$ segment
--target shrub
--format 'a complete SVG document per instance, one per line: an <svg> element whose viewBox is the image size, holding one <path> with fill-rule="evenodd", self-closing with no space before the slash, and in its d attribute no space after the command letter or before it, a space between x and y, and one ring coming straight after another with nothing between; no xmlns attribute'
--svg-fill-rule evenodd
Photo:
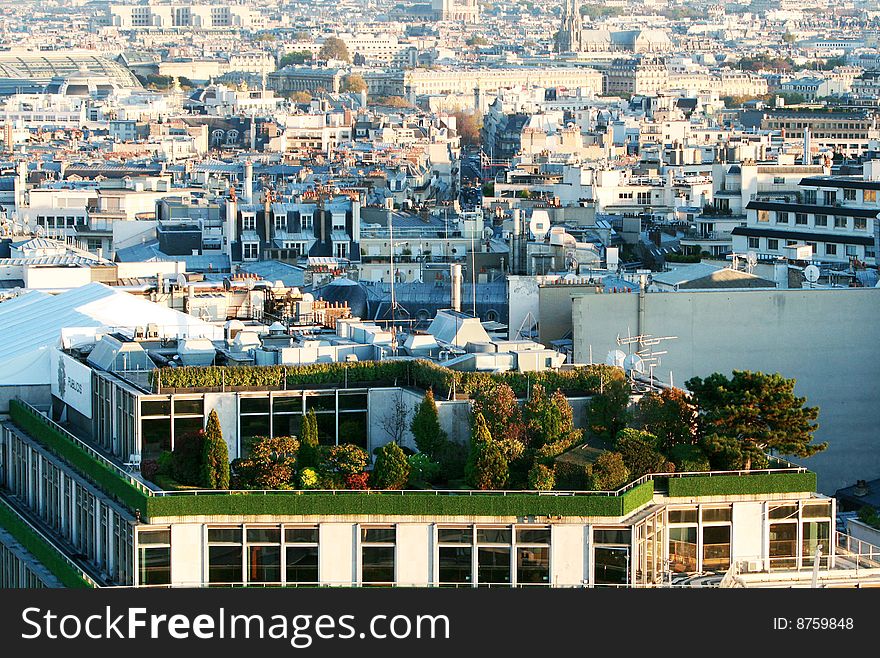
<svg viewBox="0 0 880 658"><path fill-rule="evenodd" d="M555 484L555 471L543 464L535 464L530 470L528 476L528 482L531 489L542 491L547 491L552 490Z"/></svg>
<svg viewBox="0 0 880 658"><path fill-rule="evenodd" d="M296 468L296 457L299 447L299 443L295 437L255 437L249 458L235 460L234 467L236 474L237 485L245 489L287 489L292 487L295 480Z"/></svg>
<svg viewBox="0 0 880 658"><path fill-rule="evenodd" d="M300 447L298 456L300 467L314 467L318 466L321 458L319 445L317 419L313 408L305 416L302 421Z"/></svg>
<svg viewBox="0 0 880 658"><path fill-rule="evenodd" d="M325 458L325 464L328 472L339 474L340 476L353 475L363 472L369 462L369 455L361 448L352 444L341 444L330 447Z"/></svg>
<svg viewBox="0 0 880 658"><path fill-rule="evenodd" d="M216 410L212 410L208 418L205 431L203 467L204 478L203 485L212 489L228 489L230 481L230 467L227 447L224 439Z"/></svg>
<svg viewBox="0 0 880 658"><path fill-rule="evenodd" d="M417 453L408 457L408 461L410 466L410 483L419 482L432 483L438 480L441 473L441 467L439 463L431 460L428 456L423 453Z"/></svg>
<svg viewBox="0 0 880 658"><path fill-rule="evenodd" d="M673 447L669 453L669 457L674 464L677 472L702 472L711 470L711 466L708 458L701 448L696 445L688 445L680 444Z"/></svg>
<svg viewBox="0 0 880 658"><path fill-rule="evenodd" d="M629 428L625 428L618 433L616 440L616 448L620 453L631 477L635 479L649 473L665 472L666 459L656 448L658 441L657 437L650 433Z"/></svg>
<svg viewBox="0 0 880 658"><path fill-rule="evenodd" d="M344 479L345 483L347 489L356 490L365 490L369 489L370 474L364 471L360 473L347 475Z"/></svg>
<svg viewBox="0 0 880 658"><path fill-rule="evenodd" d="M153 459L143 460L141 467L141 473L144 478L152 481L159 472L159 464L157 460Z"/></svg>
<svg viewBox="0 0 880 658"><path fill-rule="evenodd" d="M466 477L471 486L480 489L502 489L506 486L509 476L509 465L498 445L491 437L482 414L476 413L471 442L471 449L465 472Z"/></svg>
<svg viewBox="0 0 880 658"><path fill-rule="evenodd" d="M592 470L591 466L567 461L556 460L554 468L555 478L555 485L557 489L564 490L583 490L590 489L592 485Z"/></svg>
<svg viewBox="0 0 880 658"><path fill-rule="evenodd" d="M618 489L629 481L629 472L620 453L606 451L599 456L592 467L592 489L599 491L612 491Z"/></svg>
<svg viewBox="0 0 880 658"><path fill-rule="evenodd" d="M160 455L157 461L158 469L158 474L172 476L173 474L173 462L174 460L173 453L169 451L163 451Z"/></svg>
<svg viewBox="0 0 880 658"><path fill-rule="evenodd" d="M305 468L300 471L299 478L300 488L305 489L314 489L318 487L319 481L318 473L312 468Z"/></svg>
<svg viewBox="0 0 880 658"><path fill-rule="evenodd" d="M371 482L375 488L384 489L402 489L406 484L410 475L410 466L406 456L401 449L399 445L393 442L389 442L381 448L377 455L375 465L372 472Z"/></svg>
<svg viewBox="0 0 880 658"><path fill-rule="evenodd" d="M449 439L440 426L437 408L432 389L429 388L413 417L410 428L418 450L433 460L437 460L444 445Z"/></svg>
<svg viewBox="0 0 880 658"><path fill-rule="evenodd" d="M194 486L204 485L205 449L206 433L203 429L197 432L184 434L176 440L172 455L170 475L179 483Z"/></svg>
<svg viewBox="0 0 880 658"><path fill-rule="evenodd" d="M589 426L592 433L611 439L627 425L627 408L630 396L630 385L624 374L618 371L614 374L610 380L605 382L602 388L602 393L595 395L590 403L589 412Z"/></svg>

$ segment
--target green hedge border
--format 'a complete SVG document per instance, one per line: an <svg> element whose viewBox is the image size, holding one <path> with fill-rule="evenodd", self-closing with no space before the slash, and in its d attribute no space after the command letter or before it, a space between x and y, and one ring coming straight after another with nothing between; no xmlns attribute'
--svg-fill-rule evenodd
<svg viewBox="0 0 880 658"><path fill-rule="evenodd" d="M10 414L12 421L47 450L71 464L78 472L132 511L138 510L143 513L147 511L147 496L104 464L97 460L60 432L45 422L27 407L17 400L10 400Z"/></svg>
<svg viewBox="0 0 880 658"><path fill-rule="evenodd" d="M618 496L588 495L561 496L520 494L498 495L435 495L430 492L398 494L381 492L349 494L298 494L294 493L256 495L250 494L220 494L159 496L148 499L148 514L149 518L166 517L231 515L384 515L417 516L601 516L621 517L650 502L653 497L653 483L648 481Z"/></svg>
<svg viewBox="0 0 880 658"><path fill-rule="evenodd" d="M79 572L61 557L61 554L18 517L11 507L4 501L0 499L0 526L8 532L39 562L54 575L55 575L66 588L94 588L91 584L84 580Z"/></svg>
<svg viewBox="0 0 880 658"><path fill-rule="evenodd" d="M669 497L700 497L707 496L815 492L817 487L817 477L815 473L808 471L804 472L751 474L746 476L731 475L672 477L668 479Z"/></svg>

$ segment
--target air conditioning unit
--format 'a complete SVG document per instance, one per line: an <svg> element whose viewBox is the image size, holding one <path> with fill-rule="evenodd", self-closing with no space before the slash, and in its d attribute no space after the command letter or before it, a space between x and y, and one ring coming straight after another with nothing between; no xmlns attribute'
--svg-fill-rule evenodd
<svg viewBox="0 0 880 658"><path fill-rule="evenodd" d="M158 324L153 323L149 323L146 327L146 338L157 338L159 335L159 331Z"/></svg>
<svg viewBox="0 0 880 658"><path fill-rule="evenodd" d="M749 560L746 565L747 567L747 572L751 573L763 571L764 569L763 561L759 560Z"/></svg>

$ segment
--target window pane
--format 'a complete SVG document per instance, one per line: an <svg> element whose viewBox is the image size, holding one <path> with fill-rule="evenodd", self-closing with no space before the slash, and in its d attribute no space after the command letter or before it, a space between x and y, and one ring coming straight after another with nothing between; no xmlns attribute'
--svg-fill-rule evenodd
<svg viewBox="0 0 880 658"><path fill-rule="evenodd" d="M171 450L171 418L164 418L162 419L146 419L142 420L142 461L146 461L150 459L157 459L162 452Z"/></svg>
<svg viewBox="0 0 880 658"><path fill-rule="evenodd" d="M139 549L139 581L141 585L166 585L171 583L170 547L148 547Z"/></svg>
<svg viewBox="0 0 880 658"><path fill-rule="evenodd" d="M269 397L244 397L240 399L240 413L269 413Z"/></svg>
<svg viewBox="0 0 880 658"><path fill-rule="evenodd" d="M306 412L313 409L317 412L324 411L335 411L336 409L335 394L311 394L306 396Z"/></svg>
<svg viewBox="0 0 880 658"><path fill-rule="evenodd" d="M769 509L769 519L786 519L790 518L792 519L797 518L797 505L784 505Z"/></svg>
<svg viewBox="0 0 880 658"><path fill-rule="evenodd" d="M200 416L204 414L204 408L203 399L174 399L174 414L196 415Z"/></svg>
<svg viewBox="0 0 880 658"><path fill-rule="evenodd" d="M280 543L280 530L277 528L248 528L247 533L247 538L248 542L257 543Z"/></svg>
<svg viewBox="0 0 880 658"><path fill-rule="evenodd" d="M471 528L438 528L438 542L443 543L450 543L471 544L473 539L472 531Z"/></svg>
<svg viewBox="0 0 880 658"><path fill-rule="evenodd" d="M162 415L166 416L170 416L171 412L171 402L168 398L164 400L143 400L141 403L141 416L158 416Z"/></svg>
<svg viewBox="0 0 880 658"><path fill-rule="evenodd" d="M286 578L288 583L318 583L319 579L318 572L318 547L288 547L286 550Z"/></svg>
<svg viewBox="0 0 880 658"><path fill-rule="evenodd" d="M439 584L445 584L472 583L472 548L469 546L461 546L445 547L441 546L439 549Z"/></svg>
<svg viewBox="0 0 880 658"><path fill-rule="evenodd" d="M287 528L285 531L286 543L318 543L318 528L313 527L311 528Z"/></svg>
<svg viewBox="0 0 880 658"><path fill-rule="evenodd" d="M541 528L539 529L517 529L517 543L528 544L550 544L550 528Z"/></svg>
<svg viewBox="0 0 880 658"><path fill-rule="evenodd" d="M796 549L797 539L797 523L776 523L770 525L770 549L769 553L771 560L771 567L791 567L795 566Z"/></svg>
<svg viewBox="0 0 880 658"><path fill-rule="evenodd" d="M510 584L510 547L498 547L480 547L478 550L478 581L480 585L499 584Z"/></svg>
<svg viewBox="0 0 880 658"><path fill-rule="evenodd" d="M279 414L277 413L273 415L273 432L275 437L288 436L298 436L301 434L302 414Z"/></svg>
<svg viewBox="0 0 880 658"><path fill-rule="evenodd" d="M302 395L293 395L295 396L281 397L275 397L273 400L273 411L276 412L295 413L302 414Z"/></svg>
<svg viewBox="0 0 880 658"><path fill-rule="evenodd" d="M631 531L628 529L606 529L602 530L594 530L594 543L599 544L618 544L629 545L630 541Z"/></svg>
<svg viewBox="0 0 880 658"><path fill-rule="evenodd" d="M280 546L277 545L273 546L249 546L248 578L249 582L265 583L273 583L280 582Z"/></svg>
<svg viewBox="0 0 880 658"><path fill-rule="evenodd" d="M812 566L813 561L806 559L816 555L818 545L822 545L822 552L823 558L828 556L830 549L829 543L830 531L830 522L826 521L820 522L813 521L803 523L802 534L802 554L805 559L804 566Z"/></svg>
<svg viewBox="0 0 880 658"><path fill-rule="evenodd" d="M347 412L339 414L339 439L340 443L351 443L365 449L367 448L367 412Z"/></svg>
<svg viewBox="0 0 880 658"><path fill-rule="evenodd" d="M208 533L208 541L214 543L241 543L242 539L242 532L240 528L209 528Z"/></svg>
<svg viewBox="0 0 880 658"><path fill-rule="evenodd" d="M394 547L363 546L362 549L362 582L367 583L382 583L389 584L394 582Z"/></svg>
<svg viewBox="0 0 880 658"><path fill-rule="evenodd" d="M395 527L390 527L388 528L361 528L361 538L363 543L395 543Z"/></svg>
<svg viewBox="0 0 880 658"><path fill-rule="evenodd" d="M508 528L477 528L477 542L483 544L507 544L511 543L511 530Z"/></svg>
<svg viewBox="0 0 880 658"><path fill-rule="evenodd" d="M668 514L669 522L670 524L679 523L697 523L698 517L698 510L695 508L692 509L676 510L669 510Z"/></svg>
<svg viewBox="0 0 880 658"><path fill-rule="evenodd" d="M182 437L195 434L203 429L203 417L183 418L175 417L174 422L174 429L175 447L177 441L181 440Z"/></svg>
<svg viewBox="0 0 880 658"><path fill-rule="evenodd" d="M549 548L530 547L530 548L517 548L517 580L518 584L549 584Z"/></svg>
<svg viewBox="0 0 880 658"><path fill-rule="evenodd" d="M138 532L138 540L140 545L151 544L170 544L170 529L165 530L143 531Z"/></svg>
<svg viewBox="0 0 880 658"><path fill-rule="evenodd" d="M594 583L600 585L618 585L627 584L629 580L628 575L629 551L624 548L598 548L594 548Z"/></svg>
<svg viewBox="0 0 880 658"><path fill-rule="evenodd" d="M339 398L339 407L340 411L353 410L367 410L368 406L367 401L367 395L364 393L340 393Z"/></svg>
<svg viewBox="0 0 880 658"><path fill-rule="evenodd" d="M802 509L802 518L829 518L831 515L831 501L814 504L806 504Z"/></svg>
<svg viewBox="0 0 880 658"><path fill-rule="evenodd" d="M217 584L238 583L242 582L242 550L241 546L209 546L209 582Z"/></svg>
<svg viewBox="0 0 880 658"><path fill-rule="evenodd" d="M708 526L703 528L703 569L720 570L726 570L730 565L730 526Z"/></svg>
<svg viewBox="0 0 880 658"><path fill-rule="evenodd" d="M697 527L683 527L681 528L669 528L668 534L669 538L669 553L670 569L674 572L696 572L697 564Z"/></svg>
<svg viewBox="0 0 880 658"><path fill-rule="evenodd" d="M702 511L702 517L704 522L727 522L731 521L732 515L732 510L729 506L724 508L704 508Z"/></svg>
<svg viewBox="0 0 880 658"><path fill-rule="evenodd" d="M241 446L245 456L249 455L250 447L254 437L261 436L269 436L269 416L240 416Z"/></svg>

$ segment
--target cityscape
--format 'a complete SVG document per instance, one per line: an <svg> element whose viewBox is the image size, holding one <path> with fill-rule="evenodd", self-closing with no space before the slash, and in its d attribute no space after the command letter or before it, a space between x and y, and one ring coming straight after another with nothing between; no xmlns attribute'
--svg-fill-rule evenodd
<svg viewBox="0 0 880 658"><path fill-rule="evenodd" d="M863 588L880 587L880 275L880 3L876 0L551 0L178 1L24 0L0 5L0 588Z"/></svg>

